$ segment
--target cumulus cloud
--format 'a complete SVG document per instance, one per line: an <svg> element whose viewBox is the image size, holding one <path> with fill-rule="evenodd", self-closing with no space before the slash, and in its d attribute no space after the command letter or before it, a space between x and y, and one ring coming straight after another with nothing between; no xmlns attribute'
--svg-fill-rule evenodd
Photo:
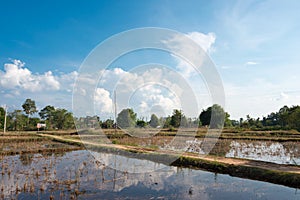
<svg viewBox="0 0 300 200"><path fill-rule="evenodd" d="M97 88L95 91L94 101L95 103L95 109L100 112L103 113L108 113L112 112L113 109L112 100L110 97L110 92L102 88Z"/></svg>
<svg viewBox="0 0 300 200"><path fill-rule="evenodd" d="M25 68L24 69L25 63L19 60L13 60L13 62L4 64L4 71L0 71L0 86L5 89L15 89L19 88L23 89L27 91L31 91L54 90L59 90L60 88L60 84L55 76L54 77L51 71L46 72L42 75L36 74L32 74L32 73L29 69Z"/></svg>
<svg viewBox="0 0 300 200"><path fill-rule="evenodd" d="M153 66L147 66L147 67L134 71L125 71L119 68L102 70L102 76L97 86L93 99L95 107L95 113L100 114L105 113L108 117L107 113L113 116L112 102L113 102L114 91L116 91L116 95L117 111L119 112L125 108L133 108L135 112L137 112L139 117L150 117L154 110L158 113L164 113L168 115L172 113L173 109L181 109L185 108L185 113L189 116L193 116L198 114L195 104L195 98L193 98L193 92L189 86L181 76L177 73L168 68ZM82 107L89 111L89 105L83 105L88 97L82 98ZM86 88L82 82L81 83L80 88ZM78 91L77 95L82 96Z"/></svg>
<svg viewBox="0 0 300 200"><path fill-rule="evenodd" d="M57 107L62 107L67 109L71 109L72 97L72 93L75 79L79 75L76 71L68 73L61 73L55 74L50 71L40 74L32 72L30 69L25 67L25 63L19 60L13 60L9 63L6 63L3 70L0 69L0 89L2 98L0 98L0 103L3 104L9 105L11 109L20 109L20 107L26 98L31 98L35 100L39 109L44 106L50 104Z"/></svg>

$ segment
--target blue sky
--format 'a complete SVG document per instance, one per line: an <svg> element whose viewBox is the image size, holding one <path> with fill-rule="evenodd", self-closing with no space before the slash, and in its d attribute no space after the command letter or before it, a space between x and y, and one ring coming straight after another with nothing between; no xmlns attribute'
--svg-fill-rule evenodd
<svg viewBox="0 0 300 200"><path fill-rule="evenodd" d="M6 1L1 3L0 12L0 76L2 80L0 84L1 96L0 105L11 105L11 109L19 107L27 97L36 99L39 108L49 104L71 109L72 99L72 83L84 59L96 45L113 35L133 28L150 27L159 27L172 29L187 34L192 32L206 35L213 34L215 39L209 46L209 54L221 76L225 90L226 100L226 110L235 118L243 117L247 114L258 117L277 110L282 106L300 104L300 70L299 65L300 37L300 1L285 1L220 1L172 1L154 0L152 1L91 1L87 3L82 1ZM13 84L9 82L5 65L13 68L12 64L18 67L10 73L19 73L20 81ZM45 87L47 92L31 90L34 86L26 86L28 77L36 81L41 87ZM124 63L118 63L118 67L126 71L126 66L132 64L129 59L123 59ZM176 65L173 60L165 63ZM42 76L49 82L41 82ZM162 56L158 55L157 60L161 60ZM26 72L28 76L20 77ZM21 71L16 69L25 69L28 71ZM45 75L49 70L51 74Z"/></svg>

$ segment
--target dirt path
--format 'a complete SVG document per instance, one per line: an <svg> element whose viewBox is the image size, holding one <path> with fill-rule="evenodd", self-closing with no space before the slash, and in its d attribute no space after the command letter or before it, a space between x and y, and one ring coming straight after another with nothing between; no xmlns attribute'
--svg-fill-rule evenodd
<svg viewBox="0 0 300 200"><path fill-rule="evenodd" d="M229 165L242 166L271 170L285 172L287 172L295 174L300 174L300 166L286 165L282 165L273 163L258 161L242 159L234 158L230 158L211 156L203 156L190 153L184 153L182 156L190 158L200 159L205 161L216 162ZM82 141L78 139L75 139L65 138L61 136L46 134L39 134L40 136L47 137L54 139L58 141L74 143L80 144L95 145L93 146L112 148L123 150L127 151L134 150L140 153L150 153L155 152L156 154L167 155L175 155L177 154L171 151L159 150L155 150L148 148L134 146L130 146L113 144L102 144L91 142L86 141Z"/></svg>

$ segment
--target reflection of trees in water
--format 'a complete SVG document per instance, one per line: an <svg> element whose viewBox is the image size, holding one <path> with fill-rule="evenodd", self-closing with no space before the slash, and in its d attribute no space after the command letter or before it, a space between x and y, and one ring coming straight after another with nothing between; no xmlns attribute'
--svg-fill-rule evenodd
<svg viewBox="0 0 300 200"><path fill-rule="evenodd" d="M20 160L23 165L30 165L32 163L33 155L34 154L21 154L19 157Z"/></svg>
<svg viewBox="0 0 300 200"><path fill-rule="evenodd" d="M61 157L65 155L67 153L62 151L61 152L59 151L55 152L42 152L41 154L44 158L48 158L53 156L57 157Z"/></svg>

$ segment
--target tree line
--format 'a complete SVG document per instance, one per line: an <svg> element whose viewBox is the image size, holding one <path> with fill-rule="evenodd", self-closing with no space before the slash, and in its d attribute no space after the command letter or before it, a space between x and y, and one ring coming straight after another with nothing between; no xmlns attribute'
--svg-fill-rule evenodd
<svg viewBox="0 0 300 200"><path fill-rule="evenodd" d="M54 130L57 129L75 129L73 114L65 109L61 108L56 108L50 105L48 105L42 109L38 112L35 101L31 99L26 99L22 105L22 109L16 109L13 111L7 113L7 122L6 126L8 131L16 131L33 130L37 130L37 123L46 123L48 129ZM4 123L5 109L0 106L0 127L3 131ZM33 115L38 114L38 117Z"/></svg>
<svg viewBox="0 0 300 200"><path fill-rule="evenodd" d="M256 130L276 130L283 129L287 130L294 129L300 131L300 106L284 106L277 112L273 112L262 118L251 118L248 114L245 119L235 120L230 120L230 114L224 111L224 109L219 105L215 104L205 109L195 118L190 118L185 116L183 110L174 109L172 115L165 117L159 117L154 114L152 114L149 120L142 118L137 118L137 115L132 108L123 109L117 116L116 121L112 119L106 119L102 120L99 116L74 117L72 113L62 108L55 108L54 106L48 105L39 111L38 111L34 100L30 99L26 99L22 105L22 109L18 109L7 113L7 130L11 131L32 130L37 130L37 123L45 123L48 130L75 129L75 124L80 128L98 128L96 127L107 128L131 128L135 127L144 128L148 127L155 128L166 128L193 127L208 126L212 128L217 128L226 127L247 129ZM0 106L0 129L3 130L4 122L5 109Z"/></svg>

